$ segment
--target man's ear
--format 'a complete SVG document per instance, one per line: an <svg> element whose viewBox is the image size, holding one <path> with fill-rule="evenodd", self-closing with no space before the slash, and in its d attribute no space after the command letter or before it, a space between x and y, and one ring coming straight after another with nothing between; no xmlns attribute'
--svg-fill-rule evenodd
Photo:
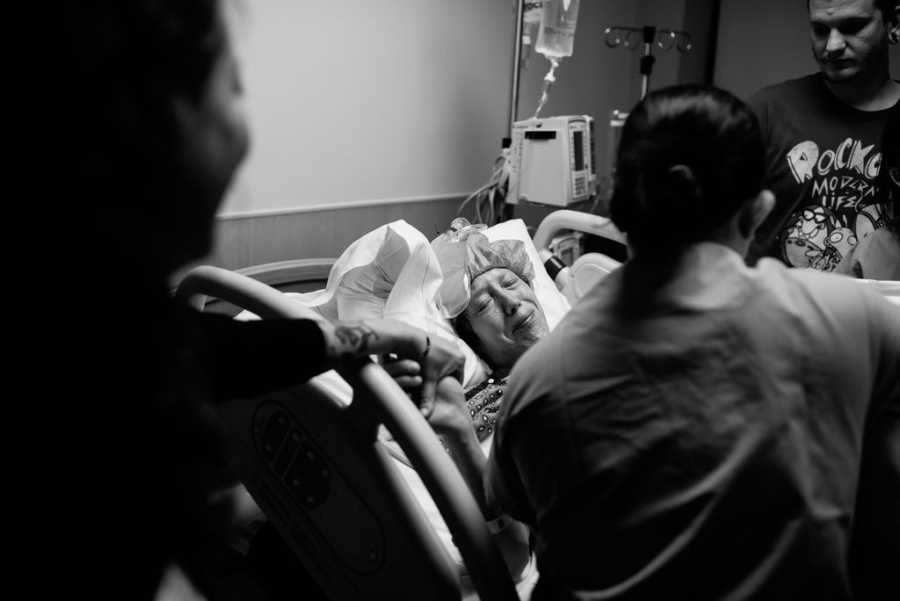
<svg viewBox="0 0 900 601"><path fill-rule="evenodd" d="M900 43L900 5L895 4L892 15L888 15L885 20L888 30L888 40L890 44L896 44Z"/></svg>
<svg viewBox="0 0 900 601"><path fill-rule="evenodd" d="M774 207L775 199L774 194L769 190L763 189L750 201L744 206L739 216L738 225L740 234L746 238L752 238L758 228L769 215Z"/></svg>

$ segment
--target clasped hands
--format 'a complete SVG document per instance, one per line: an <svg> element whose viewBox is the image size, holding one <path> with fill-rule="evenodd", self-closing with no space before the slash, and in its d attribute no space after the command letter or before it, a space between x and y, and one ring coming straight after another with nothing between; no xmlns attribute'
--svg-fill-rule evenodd
<svg viewBox="0 0 900 601"><path fill-rule="evenodd" d="M381 357L381 365L386 371L419 407L422 414L436 431L450 431L462 426L472 427L466 414L465 396L460 379L464 358L455 345L444 339L431 336L431 347L426 356L420 361L408 358L399 358L395 355L385 355Z"/></svg>

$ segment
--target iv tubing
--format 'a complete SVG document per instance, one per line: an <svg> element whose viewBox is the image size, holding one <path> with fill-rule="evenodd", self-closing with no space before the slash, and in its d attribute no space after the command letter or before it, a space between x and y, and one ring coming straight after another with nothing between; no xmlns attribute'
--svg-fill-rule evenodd
<svg viewBox="0 0 900 601"><path fill-rule="evenodd" d="M555 71L559 64L559 59L555 57L549 57L545 57L550 61L551 65L550 69L544 78L544 82L541 95L540 100L534 114L533 119L537 119L541 111L548 99L549 91L552 85L555 81Z"/></svg>

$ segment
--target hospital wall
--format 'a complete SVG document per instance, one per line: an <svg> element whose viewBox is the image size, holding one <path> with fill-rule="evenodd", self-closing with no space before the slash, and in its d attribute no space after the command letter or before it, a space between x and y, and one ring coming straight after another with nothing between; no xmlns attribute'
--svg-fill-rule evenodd
<svg viewBox="0 0 900 601"><path fill-rule="evenodd" d="M242 62L253 138L252 151L236 180L217 221L217 243L211 262L230 268L288 258L336 256L354 239L388 220L404 218L430 236L447 226L464 197L486 180L506 130L514 32L515 0L343 0L332 2L285 0L246 0L238 20L238 53Z"/></svg>
<svg viewBox="0 0 900 601"><path fill-rule="evenodd" d="M238 52L243 64L253 136L253 149L216 221L216 249L205 261L231 268L292 258L336 257L357 237L391 220L403 218L431 237L447 225L465 197L486 181L507 132L516 0L347 0L314 3L310 0L241 0L238 21ZM614 109L629 110L641 95L640 49L610 48L602 35L607 26L648 26L689 31L695 47L688 53L656 49L651 89L681 82L712 81L743 96L766 84L816 69L809 55L804 11L792 0L582 0L573 57L563 60L543 116L587 113L597 118L597 157L601 175L609 171L613 157L609 113ZM534 53L523 59L517 111L519 119L533 115L548 62ZM515 212L533 227L552 209L520 204ZM895 77L900 64L896 46L891 50Z"/></svg>
<svg viewBox="0 0 900 601"><path fill-rule="evenodd" d="M430 236L448 225L465 196L485 182L507 132L516 0L344 0L328 3L291 0L245 0L238 14L238 54L242 61L254 141L250 157L242 168L216 222L216 249L205 261L231 268L291 258L337 256L353 239L390 220L403 218ZM639 97L638 52L605 48L601 30L613 24L641 25L663 12L659 26L678 27L690 0L585 0L582 4L575 54L560 70L559 81L544 115L586 112L604 120L612 107L626 109ZM533 110L534 94L527 91L528 80L542 79L546 60L533 55L523 75L520 117ZM657 68L661 83L677 79L676 68L661 57ZM517 213L533 226L550 210L521 208Z"/></svg>

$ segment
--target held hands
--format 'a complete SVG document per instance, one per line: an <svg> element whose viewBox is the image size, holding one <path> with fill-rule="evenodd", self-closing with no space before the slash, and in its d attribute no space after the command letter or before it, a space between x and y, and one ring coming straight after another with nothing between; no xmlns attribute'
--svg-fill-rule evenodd
<svg viewBox="0 0 900 601"><path fill-rule="evenodd" d="M430 347L419 364L422 380L420 409L427 420L436 408L436 404L447 382L455 383L464 402L461 383L464 357L455 345L441 338L429 337Z"/></svg>
<svg viewBox="0 0 900 601"><path fill-rule="evenodd" d="M418 405L422 413L436 431L440 433L450 433L461 427L471 429L471 424L466 414L465 398L461 383L455 377L443 377L436 383L434 395L429 403L423 393ZM383 361L383 367L412 398L423 389L423 380L420 365L415 361L404 359L392 359Z"/></svg>
<svg viewBox="0 0 900 601"><path fill-rule="evenodd" d="M405 374L419 379L413 387L420 388L421 406L424 415L429 415L433 406L438 382L447 376L461 377L464 358L456 345L442 338L430 336L422 330L396 319L378 319L358 322L340 322L322 325L327 347L328 358L339 362L376 354L391 353L402 359L410 361L417 366L418 372Z"/></svg>
<svg viewBox="0 0 900 601"><path fill-rule="evenodd" d="M393 361L388 361L383 365L390 375L396 379L402 388L408 392L418 393L420 409L427 420L434 408L438 383L449 376L461 381L464 362L464 357L455 344L445 339L435 336L431 336L419 329L395 320L384 319L383 321L409 340L412 350L402 353L394 351L400 358ZM394 373L386 367L393 364Z"/></svg>

